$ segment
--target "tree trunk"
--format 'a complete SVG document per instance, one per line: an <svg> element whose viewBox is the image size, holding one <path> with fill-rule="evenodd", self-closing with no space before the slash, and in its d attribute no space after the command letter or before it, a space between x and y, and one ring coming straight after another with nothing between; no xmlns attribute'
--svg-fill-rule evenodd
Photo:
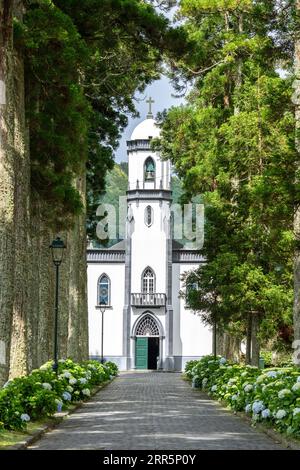
<svg viewBox="0 0 300 470"><path fill-rule="evenodd" d="M76 187L80 194L84 203L84 209L80 215L76 218L75 225L70 235L70 262L69 285L69 291L70 305L68 331L68 341L67 350L68 356L77 361L87 360L88 356L88 323L87 300L87 280L86 257L86 208L85 204L86 198L86 178L85 169L83 166L81 175L76 182Z"/></svg>
<svg viewBox="0 0 300 470"><path fill-rule="evenodd" d="M294 255L294 306L293 310L294 332L294 350L295 348L294 361L300 367L300 205L295 206L294 227L294 231L297 244ZM296 148L300 159L300 40L299 31L296 39L295 46L294 66L295 76L294 86L295 90L294 97L295 110L296 128ZM296 0L295 4L297 15L300 22L300 0ZM295 184L299 184L299 177L297 175ZM296 170L300 171L300 164Z"/></svg>
<svg viewBox="0 0 300 470"><path fill-rule="evenodd" d="M251 334L252 326L252 316L250 312L249 311L247 318L247 322L246 341L246 355L245 360L246 364L251 364L251 344L252 332Z"/></svg>
<svg viewBox="0 0 300 470"><path fill-rule="evenodd" d="M14 102L13 100L14 92L13 48L12 25L12 13L13 1L0 0L0 264L1 268L0 273L0 387L7 379L9 374L10 356L10 345L13 299L13 295L14 237L14 203L15 199L14 156Z"/></svg>
<svg viewBox="0 0 300 470"><path fill-rule="evenodd" d="M251 339L251 348L252 352L251 357L251 365L259 367L260 349L260 344L258 338L259 326L260 322L259 313L257 312L252 312Z"/></svg>
<svg viewBox="0 0 300 470"><path fill-rule="evenodd" d="M32 369L32 354L29 356L27 352L27 348L29 344L30 320L32 303L29 294L29 287L30 271L32 268L32 263L29 257L29 218L30 196L30 168L28 135L25 124L24 68L22 54L15 50L14 57L14 103L15 112L14 125L14 145L15 149L14 158L14 174L15 178L14 211L15 245L14 272L14 291L13 314L12 329L11 338L10 377L14 377L26 374L28 370ZM22 11L14 11L15 16L22 20Z"/></svg>

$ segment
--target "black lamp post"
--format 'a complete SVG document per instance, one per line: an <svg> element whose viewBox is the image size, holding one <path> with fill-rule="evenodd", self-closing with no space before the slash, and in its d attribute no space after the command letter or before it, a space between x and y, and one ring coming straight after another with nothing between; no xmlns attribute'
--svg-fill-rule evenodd
<svg viewBox="0 0 300 470"><path fill-rule="evenodd" d="M57 374L58 366L58 309L59 287L59 268L63 260L65 245L63 241L59 236L54 240L53 240L50 246L52 257L53 263L56 269L56 283L55 306L54 329L54 360L53 369Z"/></svg>
<svg viewBox="0 0 300 470"><path fill-rule="evenodd" d="M101 361L102 365L104 363L103 350L104 331L104 314L106 309L106 305L104 302L100 302L101 321Z"/></svg>

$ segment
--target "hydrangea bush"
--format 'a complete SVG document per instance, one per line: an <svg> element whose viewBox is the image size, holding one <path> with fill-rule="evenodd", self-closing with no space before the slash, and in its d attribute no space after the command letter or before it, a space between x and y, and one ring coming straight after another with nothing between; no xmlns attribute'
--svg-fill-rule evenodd
<svg viewBox="0 0 300 470"><path fill-rule="evenodd" d="M22 430L26 428L26 424L31 420L39 419L46 416L50 416L67 408L72 403L86 399L90 396L92 388L104 382L112 379L119 372L117 367L113 362L108 362L101 364L96 361L87 361L81 364L76 363L69 359L65 360L60 360L57 375L52 369L52 362L48 362L27 376L21 377L7 382L0 391L0 429Z"/></svg>
<svg viewBox="0 0 300 470"><path fill-rule="evenodd" d="M213 356L207 356L198 361L191 361L186 364L185 375L192 382L193 386L200 388L215 398L225 403L236 411L244 411L250 416L254 422L264 422L268 423L280 431L299 438L300 434L300 370L294 366L261 370L256 367L229 363L223 358L219 357L215 360Z"/></svg>

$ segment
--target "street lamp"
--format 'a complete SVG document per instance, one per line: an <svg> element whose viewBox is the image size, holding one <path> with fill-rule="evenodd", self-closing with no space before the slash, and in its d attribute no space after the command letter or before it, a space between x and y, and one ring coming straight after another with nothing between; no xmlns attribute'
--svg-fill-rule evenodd
<svg viewBox="0 0 300 470"><path fill-rule="evenodd" d="M53 263L56 268L56 283L55 306L54 329L54 360L53 369L57 374L58 366L58 301L59 293L58 289L59 285L59 267L63 261L64 251L66 247L63 241L60 237L56 237L58 238L54 239L49 247L51 249L52 259Z"/></svg>
<svg viewBox="0 0 300 470"><path fill-rule="evenodd" d="M102 300L100 303L100 311L102 315L101 322L102 320L101 329L101 361L102 365L104 362L103 351L103 347L104 331L104 327L103 329L104 323L104 314L106 309L106 305Z"/></svg>

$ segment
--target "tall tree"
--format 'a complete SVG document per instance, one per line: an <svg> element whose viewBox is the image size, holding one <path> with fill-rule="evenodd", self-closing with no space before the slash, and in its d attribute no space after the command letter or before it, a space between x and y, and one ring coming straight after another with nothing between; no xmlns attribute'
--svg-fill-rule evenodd
<svg viewBox="0 0 300 470"><path fill-rule="evenodd" d="M294 260L294 322L295 358L295 363L299 365L300 363L299 351L300 345L300 204L298 200L295 208L294 225L294 231L296 239L296 246ZM298 160L300 157L300 0L295 0L296 22L298 26L296 29L294 58L294 74L295 78L294 85L294 96L296 127L296 147L298 154ZM296 178L296 185L299 185L300 168L298 163Z"/></svg>
<svg viewBox="0 0 300 470"><path fill-rule="evenodd" d="M198 274L209 292L212 284L205 284L205 270L209 270L225 322L242 320L246 329L248 315L253 320L252 337L252 363L259 364L258 325L263 330L263 320L273 308L274 317L285 317L283 304L290 308L292 226L291 209L294 197L292 184L294 172L295 154L293 139L293 111L290 100L291 84L289 79L281 79L276 70L279 61L288 60L289 49L280 42L278 34L274 34L277 17L277 2L254 1L218 1L214 2L182 0L180 14L186 18L186 26L196 45L187 62L177 64L187 78L194 77L195 84L186 107L171 110L164 123L162 134L162 152L174 162L179 175L183 178L186 191L190 196L198 192L204 193L207 207L206 237L204 250L208 263ZM277 305L275 309L269 294L276 291ZM233 264L228 262L226 275L219 276L227 268L223 258L232 259ZM281 265L281 276L273 274ZM289 297L284 296L285 291L289 293Z"/></svg>

